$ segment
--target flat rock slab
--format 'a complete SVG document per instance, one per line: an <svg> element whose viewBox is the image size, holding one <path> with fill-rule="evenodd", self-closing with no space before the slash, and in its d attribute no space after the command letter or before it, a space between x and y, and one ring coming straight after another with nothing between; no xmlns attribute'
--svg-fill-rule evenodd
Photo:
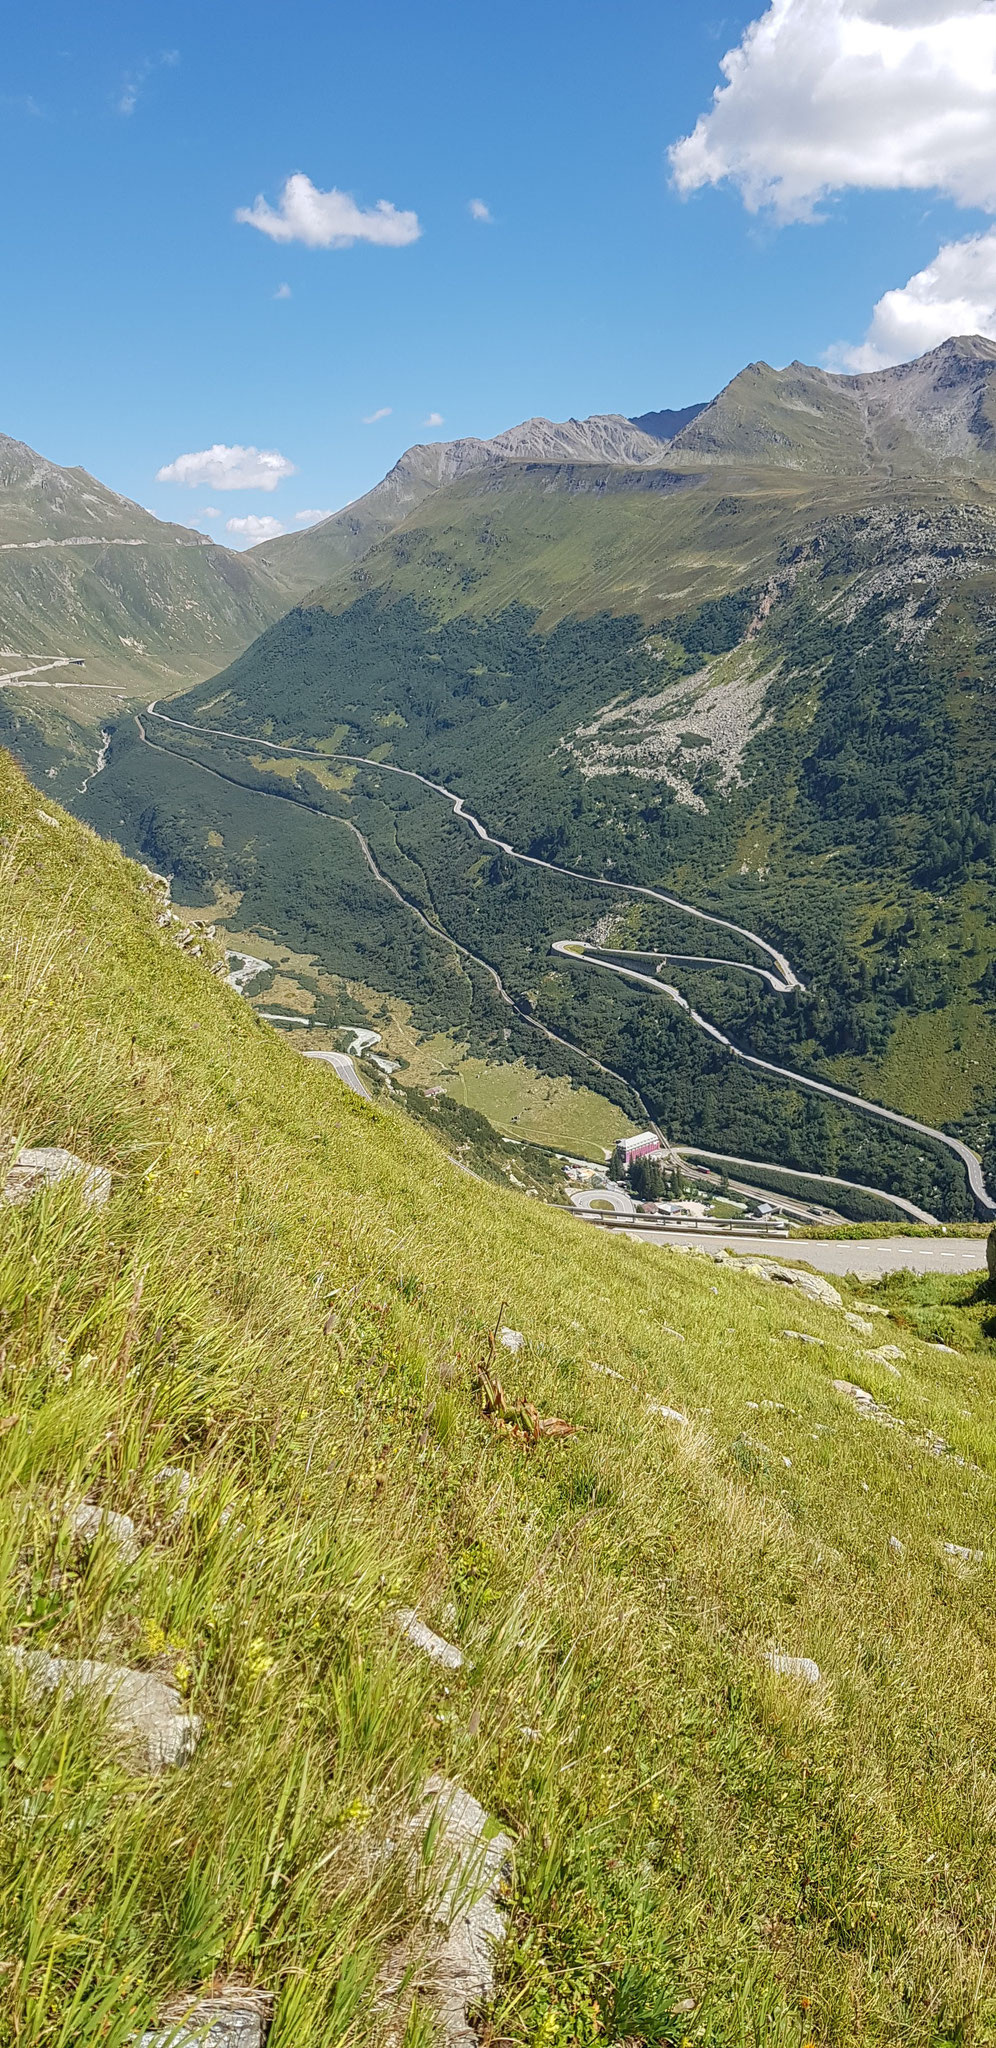
<svg viewBox="0 0 996 2048"><path fill-rule="evenodd" d="M777 1675L792 1678L811 1685L819 1684L821 1680L820 1668L812 1658L792 1655L778 1651L767 1651L765 1658L766 1665Z"/></svg>
<svg viewBox="0 0 996 2048"><path fill-rule="evenodd" d="M463 1667L464 1657L459 1648L436 1634L421 1621L415 1610L398 1610L395 1618L400 1631L409 1642L441 1667L455 1671Z"/></svg>
<svg viewBox="0 0 996 2048"><path fill-rule="evenodd" d="M202 2000L165 2019L162 2024L138 2037L136 2048L263 2048L267 2021L263 2012L255 2004L240 2004L221 1999Z"/></svg>
<svg viewBox="0 0 996 2048"><path fill-rule="evenodd" d="M419 1844L418 1859L413 1858L413 1868L419 1868L428 1836L432 1833L426 1916L434 1931L424 1973L424 1987L434 2007L447 2048L477 2048L479 2037L467 2018L469 2012L491 2000L495 1989L495 1951L505 1939L506 1921L496 1902L503 1875L515 1848L509 1836L493 1828L483 1807L472 1795L445 1777L431 1776L424 1787L423 1804L407 1830Z"/></svg>
<svg viewBox="0 0 996 2048"><path fill-rule="evenodd" d="M71 1531L74 1542L81 1547L89 1547L102 1539L107 1541L117 1552L123 1562L131 1563L136 1561L141 1551L133 1520L127 1515L89 1503L83 1503L66 1514L66 1522Z"/></svg>
<svg viewBox="0 0 996 2048"><path fill-rule="evenodd" d="M8 1170L0 1194L0 1199L15 1205L21 1205L46 1188L57 1186L69 1179L81 1179L83 1201L90 1207L103 1207L111 1194L111 1176L107 1168L90 1165L63 1147L22 1148Z"/></svg>
<svg viewBox="0 0 996 2048"><path fill-rule="evenodd" d="M138 1770L153 1775L191 1760L202 1728L199 1717L186 1713L178 1690L155 1675L90 1660L72 1660L14 1646L4 1654L28 1677L32 1691L41 1696L59 1690L71 1698L88 1693L99 1703L106 1703L109 1724L122 1748Z"/></svg>

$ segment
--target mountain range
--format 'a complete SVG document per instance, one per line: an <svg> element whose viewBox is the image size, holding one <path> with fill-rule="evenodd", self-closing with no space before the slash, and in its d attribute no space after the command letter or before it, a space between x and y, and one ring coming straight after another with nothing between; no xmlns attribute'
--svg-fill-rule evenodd
<svg viewBox="0 0 996 2048"><path fill-rule="evenodd" d="M754 1074L670 1008L549 949L594 933L621 946L716 957L693 921L570 879L573 872L668 890L739 929L731 967L672 966L673 985L745 1054L892 1106L988 1155L996 1153L996 933L991 910L996 857L996 444L991 430L996 344L968 336L909 364L854 378L800 365L747 367L710 404L667 415L527 422L503 435L411 449L375 490L328 521L239 558L255 597L280 612L240 655L168 707L182 727L118 716L77 805L98 828L174 874L188 901L213 903L241 935L280 934L296 960L297 1009L407 1002L424 1032L442 1028L492 1066L513 1057L606 1090L685 1140L888 1187L937 1214L965 1214L966 1188L951 1153ZM531 876L451 822L413 776L460 791L499 839L534 863ZM750 933L780 947L796 974L791 993L766 987ZM226 579L219 551L163 528L174 550Z"/></svg>
<svg viewBox="0 0 996 2048"><path fill-rule="evenodd" d="M556 424L537 417L488 440L470 438L411 447L375 489L309 531L260 544L249 553L292 594L301 596L356 559L440 491L466 476L509 462L570 463L647 467L660 466L666 449L668 465L690 470L705 465L785 468L823 475L899 478L950 475L996 478L996 343L978 336L953 339L912 363L851 377L794 362L781 372L760 361L742 370L711 403L648 413L631 420L614 414Z"/></svg>

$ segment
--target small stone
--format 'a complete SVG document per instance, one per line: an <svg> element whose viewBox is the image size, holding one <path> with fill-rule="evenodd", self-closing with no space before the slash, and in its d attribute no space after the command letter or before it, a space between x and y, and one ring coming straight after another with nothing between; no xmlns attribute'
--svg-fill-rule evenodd
<svg viewBox="0 0 996 2048"><path fill-rule="evenodd" d="M849 1399L857 1406L873 1408L877 1405L874 1396L866 1390L845 1380L839 1379L834 1379L831 1384L836 1392Z"/></svg>
<svg viewBox="0 0 996 2048"><path fill-rule="evenodd" d="M769 1650L766 1654L765 1661L770 1669L778 1675L798 1679L810 1685L815 1685L821 1682L821 1672L815 1661L809 1657L789 1655L779 1651Z"/></svg>
<svg viewBox="0 0 996 2048"><path fill-rule="evenodd" d="M75 1542L87 1548L103 1536L117 1551L123 1562L132 1563L139 1557L140 1549L133 1520L129 1516L89 1503L83 1503L68 1514L66 1520Z"/></svg>
<svg viewBox="0 0 996 2048"><path fill-rule="evenodd" d="M655 1415L684 1427L690 1426L690 1420L687 1416L671 1407L663 1404L648 1404L648 1414Z"/></svg>
<svg viewBox="0 0 996 2048"><path fill-rule="evenodd" d="M459 1648L437 1635L420 1620L414 1610L399 1610L395 1617L398 1627L406 1639L435 1663L447 1669L458 1670L463 1666L464 1657Z"/></svg>
<svg viewBox="0 0 996 2048"><path fill-rule="evenodd" d="M623 1375L613 1369L591 1361L590 1368L596 1374L607 1377L622 1384L626 1384Z"/></svg>
<svg viewBox="0 0 996 2048"><path fill-rule="evenodd" d="M906 1359L906 1353L896 1345L884 1345L874 1349L861 1351L860 1355L874 1362L887 1365Z"/></svg>
<svg viewBox="0 0 996 2048"><path fill-rule="evenodd" d="M107 1704L109 1725L140 1771L153 1775L190 1760L199 1740L201 1725L199 1717L185 1713L178 1690L153 1674L116 1667L96 1661L66 1659L43 1652L14 1647L4 1653L28 1678L32 1692L41 1696L62 1688L69 1697L88 1692Z"/></svg>
<svg viewBox="0 0 996 2048"><path fill-rule="evenodd" d="M890 1551L896 1556L902 1558L905 1554L905 1546L901 1540L894 1535L890 1535L888 1542Z"/></svg>
<svg viewBox="0 0 996 2048"><path fill-rule="evenodd" d="M851 1311L844 1311L844 1321L859 1334L870 1336L874 1334L874 1324L866 1318Z"/></svg>
<svg viewBox="0 0 996 2048"><path fill-rule="evenodd" d="M782 1332L783 1339L798 1341L808 1345L826 1348L824 1341L812 1335L791 1329L787 1329Z"/></svg>
<svg viewBox="0 0 996 2048"><path fill-rule="evenodd" d="M61 1147L23 1148L8 1169L0 1198L15 1205L23 1204L47 1187L57 1186L67 1179L82 1178L82 1199L88 1207L103 1207L111 1194L111 1176L107 1168L89 1165L70 1151Z"/></svg>
<svg viewBox="0 0 996 2048"><path fill-rule="evenodd" d="M525 1346L526 1340L524 1334L503 1325L499 1333L499 1340L503 1347L514 1354L521 1352Z"/></svg>
<svg viewBox="0 0 996 2048"><path fill-rule="evenodd" d="M946 1555L961 1562L979 1564L983 1562L983 1551L951 1543L945 1541L943 1548Z"/></svg>

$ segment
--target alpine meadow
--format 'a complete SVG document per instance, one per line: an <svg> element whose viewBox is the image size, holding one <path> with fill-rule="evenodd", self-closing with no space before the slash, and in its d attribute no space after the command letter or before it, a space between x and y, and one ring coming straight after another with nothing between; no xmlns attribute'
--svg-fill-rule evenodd
<svg viewBox="0 0 996 2048"><path fill-rule="evenodd" d="M742 0L719 21L670 0L508 0L504 10L149 0L145 8L45 0L9 23L0 128L8 175L0 532L0 2048L996 2048L996 0Z"/></svg>

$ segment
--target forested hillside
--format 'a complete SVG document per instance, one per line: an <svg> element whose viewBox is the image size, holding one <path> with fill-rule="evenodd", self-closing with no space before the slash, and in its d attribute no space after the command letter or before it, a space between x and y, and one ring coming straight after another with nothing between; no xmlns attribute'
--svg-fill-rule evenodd
<svg viewBox="0 0 996 2048"><path fill-rule="evenodd" d="M433 503L434 528L402 528L342 584L278 622L233 668L168 709L187 722L384 763L328 768L145 721L158 753L122 727L87 814L176 870L182 887L209 901L217 883L241 892L240 920L283 931L338 970L399 991L491 1055L564 1061L534 1028L537 1020L621 1074L673 1136L891 1187L945 1216L970 1213L960 1167L930 1146L745 1071L668 1007L548 951L617 918L614 943L678 953L730 953L676 913L515 864L482 846L435 795L390 773L401 765L460 790L498 838L569 869L668 888L781 946L804 986L785 996L750 974L674 968L668 976L741 1047L800 1072L823 1075L989 1148L996 1116L996 935L992 915L996 814L994 514L985 493L968 486L853 487L846 512L834 514L838 485L742 483L736 499L714 475L600 494L536 470L497 483L465 480ZM579 616L558 584L564 557L552 535L559 519L570 534L577 592L600 531L602 578L630 576L638 542L675 584L696 552L715 593L647 621L625 611ZM385 875L454 939L497 969L522 1013L511 1031L483 977L385 897L342 832L320 830L289 795L361 829ZM517 573L526 587L548 577L546 607L507 599ZM281 795L265 814L247 788ZM547 550L535 545L539 520L552 528Z"/></svg>

